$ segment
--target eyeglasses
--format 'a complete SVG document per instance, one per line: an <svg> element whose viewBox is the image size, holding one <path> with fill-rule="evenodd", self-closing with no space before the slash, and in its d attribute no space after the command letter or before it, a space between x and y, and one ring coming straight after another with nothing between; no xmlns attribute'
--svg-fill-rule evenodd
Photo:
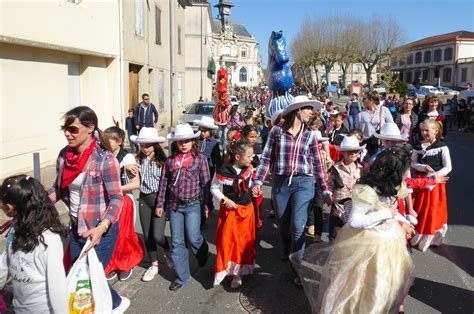
<svg viewBox="0 0 474 314"><path fill-rule="evenodd" d="M64 132L66 132L66 131L72 134L78 134L80 130L78 127L74 126L61 126L61 130Z"/></svg>

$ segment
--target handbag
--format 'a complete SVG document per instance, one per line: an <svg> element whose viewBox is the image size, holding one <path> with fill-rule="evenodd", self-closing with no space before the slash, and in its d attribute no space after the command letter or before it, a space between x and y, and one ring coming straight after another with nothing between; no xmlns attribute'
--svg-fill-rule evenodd
<svg viewBox="0 0 474 314"><path fill-rule="evenodd" d="M112 298L109 286L107 282L102 264L98 259L97 255L93 247L85 254L85 249L90 245L89 239L84 246L79 257L72 267L67 277L67 287L69 295L69 314L104 313L112 313Z"/></svg>

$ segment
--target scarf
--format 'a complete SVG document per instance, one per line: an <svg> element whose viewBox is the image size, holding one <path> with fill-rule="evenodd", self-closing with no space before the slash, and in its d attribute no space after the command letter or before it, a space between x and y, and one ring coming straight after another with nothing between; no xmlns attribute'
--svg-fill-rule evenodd
<svg viewBox="0 0 474 314"><path fill-rule="evenodd" d="M85 165L89 159L90 156L96 144L96 139L94 138L88 148L81 154L77 154L75 148L67 147L65 157L65 163L62 175L61 188L64 188L71 184L76 178L83 170Z"/></svg>
<svg viewBox="0 0 474 314"><path fill-rule="evenodd" d="M231 185L238 198L244 193L249 193L249 187L246 181L252 176L253 168L252 166L242 168L242 169L239 175L236 171L232 165L227 165L219 169L216 175L216 180L220 183L224 185ZM239 180L241 180L241 184L239 184Z"/></svg>
<svg viewBox="0 0 474 314"><path fill-rule="evenodd" d="M191 153L185 153L187 154L178 153L174 159L174 169L178 171L177 175L173 184L174 187L177 184L179 177L181 173L181 169L188 167L193 161L194 157Z"/></svg>

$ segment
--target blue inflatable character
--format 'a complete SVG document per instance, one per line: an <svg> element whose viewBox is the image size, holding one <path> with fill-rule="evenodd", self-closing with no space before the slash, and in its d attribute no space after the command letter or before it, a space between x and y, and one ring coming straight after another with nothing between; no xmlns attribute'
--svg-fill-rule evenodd
<svg viewBox="0 0 474 314"><path fill-rule="evenodd" d="M289 59L289 55L286 48L286 41L281 31L277 32L273 31L270 37L268 47L268 71L269 75L268 80L268 84L271 91L272 95L267 106L267 114L272 120L273 123L278 116L289 104L293 100L293 96L288 91L293 85L293 79L291 70L288 65Z"/></svg>

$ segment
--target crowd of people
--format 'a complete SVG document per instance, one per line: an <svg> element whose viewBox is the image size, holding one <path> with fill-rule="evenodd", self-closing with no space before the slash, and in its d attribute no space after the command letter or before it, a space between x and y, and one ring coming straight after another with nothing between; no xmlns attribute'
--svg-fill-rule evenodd
<svg viewBox="0 0 474 314"><path fill-rule="evenodd" d="M308 234L314 243L320 242L327 223L331 248L326 259L318 293L308 297L317 299L315 311L327 312L403 312L403 301L414 278L414 266L409 253L411 246L425 251L431 246L440 246L447 231L447 202L445 185L452 167L448 146L443 142L444 126L439 98L427 97L417 112L416 101L408 97L393 110L394 98L388 98L383 104L377 92L363 94L361 105L357 94L353 94L343 113L327 98L312 99L306 95L297 95L283 111L265 118L265 103L247 107L243 114L239 105L231 106L212 118L207 116L195 121L197 132L188 124L179 124L165 139L153 126L158 117L146 93L136 110L130 111L125 125L132 153L125 151L126 133L116 125L101 131L95 111L85 106L73 108L65 114L62 128L67 144L59 153L56 164L57 178L48 191L35 179L26 175L17 175L5 179L0 188L0 206L12 220L6 247L0 262L0 287L4 286L10 277L13 288L13 306L16 312L68 312L69 297L66 292L66 273L83 252L94 248L108 279L127 280L148 251L150 265L141 276L143 282L152 281L162 267L173 269L176 276L169 286L170 291L177 291L190 280L189 249L201 268L208 262L209 246L202 233L210 213L216 212L218 221L215 236L217 253L213 285L219 285L225 277L232 276L231 287L237 290L242 284L244 276L252 275L256 261L256 230L262 227L263 182L271 176L271 214L278 223L282 244L281 261L291 261L295 284L306 288L300 266L308 250L318 246L307 246ZM130 307L130 300L110 288L113 313L123 313ZM70 221L68 229L62 225L54 204L61 200L67 205ZM144 237L143 245L134 230L135 219L139 219ZM329 221L324 220L323 211L324 203L330 208ZM162 146L167 140L171 143L168 157ZM167 222L170 226L171 237L164 236ZM60 237L68 237L65 250ZM134 199L133 191L139 191L138 203ZM166 260L166 266L160 264L158 260Z"/></svg>

